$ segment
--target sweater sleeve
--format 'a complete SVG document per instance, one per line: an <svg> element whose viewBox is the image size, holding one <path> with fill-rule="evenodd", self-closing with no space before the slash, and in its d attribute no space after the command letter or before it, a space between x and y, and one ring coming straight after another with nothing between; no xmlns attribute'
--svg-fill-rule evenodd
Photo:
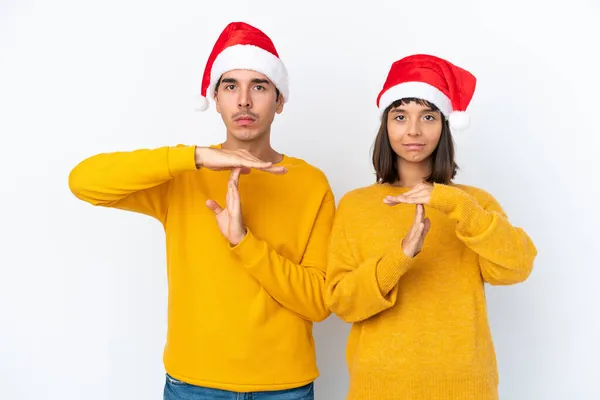
<svg viewBox="0 0 600 400"><path fill-rule="evenodd" d="M69 186L71 191L77 198L96 206L112 207L142 213L153 217L164 223L167 210L167 194L170 180L179 173L196 170L195 159L195 146L179 146L153 149L143 149L123 152L103 153L88 158L79 163L71 172L69 176Z"/></svg>
<svg viewBox="0 0 600 400"><path fill-rule="evenodd" d="M532 270L537 250L531 239L523 229L512 225L498 202L490 195L480 190L480 199L456 187L435 184L429 205L445 213L456 222L456 236L467 245L473 251L478 254L482 277L488 283L494 285L509 285L518 283L527 279Z"/></svg>
<svg viewBox="0 0 600 400"><path fill-rule="evenodd" d="M281 255L271 247L267 242L256 237L250 229L242 241L231 249L253 276L272 297L282 305L299 316L309 321L320 322L329 316L330 312L325 305L324 296L327 242L330 232L335 212L335 202L333 194L330 189L322 201L314 222L303 256L298 264Z"/></svg>
<svg viewBox="0 0 600 400"><path fill-rule="evenodd" d="M356 254L359 250L348 239L348 223L352 220L354 213L360 211L347 208L342 200L339 206L331 233L328 256L328 267L326 283L326 302L329 309L344 321L349 323L360 322L394 306L397 298L398 283L401 277L410 269L414 262L414 258L407 257L403 252L401 244L394 242L382 256L363 260L359 260Z"/></svg>

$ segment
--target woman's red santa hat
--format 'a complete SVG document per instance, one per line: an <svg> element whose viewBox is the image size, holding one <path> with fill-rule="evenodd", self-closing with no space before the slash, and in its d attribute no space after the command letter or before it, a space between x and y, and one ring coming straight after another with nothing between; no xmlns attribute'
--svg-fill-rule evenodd
<svg viewBox="0 0 600 400"><path fill-rule="evenodd" d="M401 59L393 63L389 72L385 83L377 98L377 105L381 113L394 102L403 98L419 98L430 102L438 107L441 112L448 120L452 130L460 130L469 127L470 119L466 110L473 96L476 85L476 78L469 72L441 58L424 54L416 54Z"/></svg>
<svg viewBox="0 0 600 400"><path fill-rule="evenodd" d="M209 107L208 99L212 97L216 84L221 76L228 71L239 69L252 70L264 74L278 89L283 97L284 102L288 101L289 97L288 76L287 71L271 39L260 30L244 22L232 22L226 26L217 40L209 57L205 68L201 88L201 93L197 100L196 109L200 111L205 111Z"/></svg>

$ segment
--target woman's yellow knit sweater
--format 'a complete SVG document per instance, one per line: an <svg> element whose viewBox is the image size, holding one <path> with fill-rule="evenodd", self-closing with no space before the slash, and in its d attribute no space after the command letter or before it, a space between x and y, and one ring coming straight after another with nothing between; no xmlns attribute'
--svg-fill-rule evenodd
<svg viewBox="0 0 600 400"><path fill-rule="evenodd" d="M346 358L350 377L348 400L494 400L498 398L498 376L495 353L487 317L484 284L509 285L524 281L530 274L537 251L529 236L521 229L512 225L495 199L483 190L464 185L435 185L429 203L425 208L431 227L420 253L414 258L405 257L400 243L413 224L416 205L403 204L390 206L383 203L384 196L401 194L409 189L385 184L376 184L347 193L340 201L331 237L328 265L326 300L328 307L343 320L353 324L348 341Z"/></svg>

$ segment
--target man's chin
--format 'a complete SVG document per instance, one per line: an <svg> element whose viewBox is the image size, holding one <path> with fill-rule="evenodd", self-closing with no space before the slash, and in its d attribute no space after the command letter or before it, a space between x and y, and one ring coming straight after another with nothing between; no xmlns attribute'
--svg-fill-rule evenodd
<svg viewBox="0 0 600 400"><path fill-rule="evenodd" d="M242 128L238 128L230 130L231 134L237 139L243 141L251 141L261 136L261 132L259 129L255 128L250 128L248 127Z"/></svg>

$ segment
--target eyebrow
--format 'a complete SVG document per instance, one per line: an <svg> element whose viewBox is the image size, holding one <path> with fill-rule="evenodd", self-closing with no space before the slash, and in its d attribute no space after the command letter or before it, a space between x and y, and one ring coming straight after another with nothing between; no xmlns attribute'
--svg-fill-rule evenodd
<svg viewBox="0 0 600 400"><path fill-rule="evenodd" d="M398 108L392 108L394 109L390 110L390 113L394 113L407 112L407 110L396 107ZM433 112L435 111L431 108L427 108L421 111L422 112Z"/></svg>
<svg viewBox="0 0 600 400"><path fill-rule="evenodd" d="M264 79L255 78L251 80L251 83L258 84L270 84L271 82L265 79ZM236 79L232 78L225 78L220 82L225 83L238 83L238 81Z"/></svg>
<svg viewBox="0 0 600 400"><path fill-rule="evenodd" d="M260 79L256 78L252 80L252 83L268 84L272 83L271 82L265 79Z"/></svg>

